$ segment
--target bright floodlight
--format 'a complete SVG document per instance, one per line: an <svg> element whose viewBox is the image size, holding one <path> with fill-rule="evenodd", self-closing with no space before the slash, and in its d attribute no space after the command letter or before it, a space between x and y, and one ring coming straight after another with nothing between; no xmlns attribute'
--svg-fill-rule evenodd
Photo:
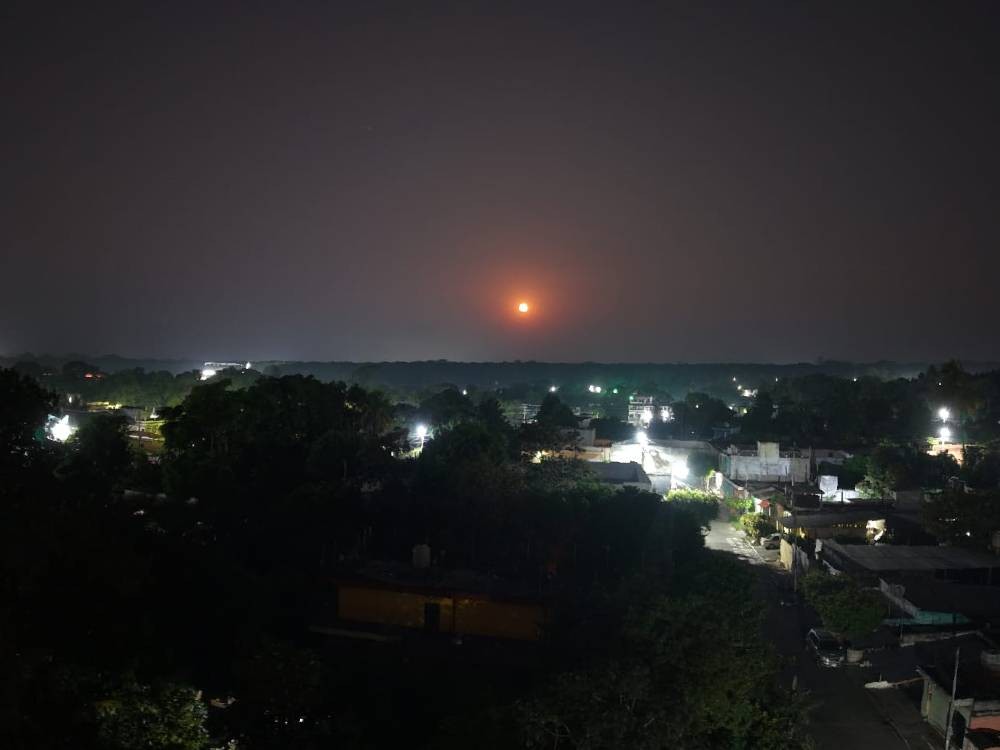
<svg viewBox="0 0 1000 750"><path fill-rule="evenodd" d="M753 391L750 389L743 389L742 392L742 396L746 398L749 398L753 396Z"/></svg>
<svg viewBox="0 0 1000 750"><path fill-rule="evenodd" d="M467 389L462 389L461 393L463 396L467 396L468 394L468 393Z"/></svg>
<svg viewBox="0 0 1000 750"><path fill-rule="evenodd" d="M426 437L428 431L426 426L422 424L416 425L415 432L416 436L422 440Z"/></svg>
<svg viewBox="0 0 1000 750"><path fill-rule="evenodd" d="M557 390L557 386L554 385L549 387L549 392L551 393L555 393Z"/></svg>
<svg viewBox="0 0 1000 750"><path fill-rule="evenodd" d="M600 386L595 386L594 388L594 392L600 394L602 391L602 387Z"/></svg>
<svg viewBox="0 0 1000 750"><path fill-rule="evenodd" d="M949 442L951 438L951 432L950 428L946 427L942 427L939 431L939 436L942 442Z"/></svg>
<svg viewBox="0 0 1000 750"><path fill-rule="evenodd" d="M523 314L528 312L530 308L528 302L520 302L518 305L518 311Z"/></svg>
<svg viewBox="0 0 1000 750"><path fill-rule="evenodd" d="M649 441L647 433L644 431L638 431L636 434L636 439L643 447L647 446Z"/></svg>
<svg viewBox="0 0 1000 750"><path fill-rule="evenodd" d="M76 428L70 425L68 421L69 417L66 415L59 419L52 421L48 428L50 438L59 442L64 442L69 439L76 430Z"/></svg>
<svg viewBox="0 0 1000 750"><path fill-rule="evenodd" d="M671 472L672 476L682 480L687 478L689 474L689 468L686 459L678 458L671 462Z"/></svg>
<svg viewBox="0 0 1000 750"><path fill-rule="evenodd" d="M651 422L653 417L652 410L649 408L645 408L642 413L641 420L643 424L647 425Z"/></svg>
<svg viewBox="0 0 1000 750"><path fill-rule="evenodd" d="M946 422L950 419L950 413L949 409L945 407L941 407L937 412L938 416L941 421Z"/></svg>
<svg viewBox="0 0 1000 750"><path fill-rule="evenodd" d="M215 369L209 368L205 368L201 370L200 377L201 380L204 381L216 376L217 372Z"/></svg>

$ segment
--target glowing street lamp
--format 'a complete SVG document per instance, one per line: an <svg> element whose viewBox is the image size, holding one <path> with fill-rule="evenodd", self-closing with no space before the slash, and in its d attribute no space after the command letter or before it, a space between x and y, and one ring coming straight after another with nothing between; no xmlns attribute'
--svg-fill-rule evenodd
<svg viewBox="0 0 1000 750"><path fill-rule="evenodd" d="M60 442L66 442L75 432L77 429L69 424L69 416L65 414L62 418L53 420L48 427L48 432L51 439Z"/></svg>
<svg viewBox="0 0 1000 750"><path fill-rule="evenodd" d="M645 408L641 415L641 421L644 426L648 426L652 420L653 416L651 408Z"/></svg>
<svg viewBox="0 0 1000 750"><path fill-rule="evenodd" d="M549 391L550 393L554 393L558 390L557 386L553 385L549 387Z"/></svg>
<svg viewBox="0 0 1000 750"><path fill-rule="evenodd" d="M946 407L940 407L937 413L939 419L943 422L947 422L950 418L950 410Z"/></svg>
<svg viewBox="0 0 1000 750"><path fill-rule="evenodd" d="M941 443L945 443L950 441L952 434L950 428L946 427L942 427L939 431L939 436Z"/></svg>
<svg viewBox="0 0 1000 750"><path fill-rule="evenodd" d="M427 436L428 430L426 426L422 424L418 424L415 429L415 433L420 442L420 449L423 449L426 436Z"/></svg>
<svg viewBox="0 0 1000 750"><path fill-rule="evenodd" d="M648 444L648 434L644 431L641 430L636 432L636 439L641 448L641 464L644 469L645 461L645 455Z"/></svg>

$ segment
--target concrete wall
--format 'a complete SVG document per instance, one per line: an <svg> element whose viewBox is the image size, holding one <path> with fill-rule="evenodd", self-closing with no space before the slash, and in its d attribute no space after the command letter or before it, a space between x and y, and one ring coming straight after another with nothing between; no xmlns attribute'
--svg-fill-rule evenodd
<svg viewBox="0 0 1000 750"><path fill-rule="evenodd" d="M793 558L797 558L797 568L800 573L805 573L809 568L811 562L807 553L803 550L791 544L782 537L779 550L779 558L782 565L787 570L792 570Z"/></svg>
<svg viewBox="0 0 1000 750"><path fill-rule="evenodd" d="M809 459L790 457L767 458L759 456L751 456L722 454L720 458L721 472L731 479L737 481L789 481L804 482L808 481L810 473Z"/></svg>

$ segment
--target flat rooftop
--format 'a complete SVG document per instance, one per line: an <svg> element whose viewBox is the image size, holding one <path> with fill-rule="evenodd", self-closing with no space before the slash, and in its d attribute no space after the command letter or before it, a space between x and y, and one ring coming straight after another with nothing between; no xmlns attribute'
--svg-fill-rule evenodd
<svg viewBox="0 0 1000 750"><path fill-rule="evenodd" d="M649 477L637 462L591 462L587 466L592 469L600 481L611 484L640 483L650 483Z"/></svg>
<svg viewBox="0 0 1000 750"><path fill-rule="evenodd" d="M911 571L966 570L1000 568L1000 558L984 552L956 547L925 545L906 546L898 545L844 545L831 540L824 540L823 549L872 572Z"/></svg>

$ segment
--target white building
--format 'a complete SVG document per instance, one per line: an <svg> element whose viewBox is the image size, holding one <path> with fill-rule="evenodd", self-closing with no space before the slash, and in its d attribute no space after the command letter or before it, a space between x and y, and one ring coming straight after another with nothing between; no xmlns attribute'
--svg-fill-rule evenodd
<svg viewBox="0 0 1000 750"><path fill-rule="evenodd" d="M628 422L635 426L646 426L656 418L658 409L658 405L655 398L651 396L631 396L628 408Z"/></svg>
<svg viewBox="0 0 1000 750"><path fill-rule="evenodd" d="M688 459L694 452L708 455L715 459L719 453L709 443L702 441L639 439L638 435L636 439L614 443L610 450L611 461L638 463L649 477L655 490L664 493L672 489L687 485L689 477Z"/></svg>
<svg viewBox="0 0 1000 750"><path fill-rule="evenodd" d="M732 481L797 482L807 482L811 475L811 459L808 451L791 450L781 451L778 443L768 442L758 442L756 450L741 449L733 445L729 446L720 456L720 472Z"/></svg>

